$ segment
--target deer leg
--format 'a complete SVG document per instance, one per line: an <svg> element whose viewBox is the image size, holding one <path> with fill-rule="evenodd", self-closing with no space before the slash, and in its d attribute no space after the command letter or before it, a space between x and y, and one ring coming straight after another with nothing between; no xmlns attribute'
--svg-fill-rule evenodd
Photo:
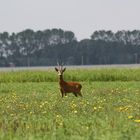
<svg viewBox="0 0 140 140"><path fill-rule="evenodd" d="M77 93L74 92L73 94L77 97Z"/></svg>
<svg viewBox="0 0 140 140"><path fill-rule="evenodd" d="M77 93L82 97L82 96L81 92Z"/></svg>
<svg viewBox="0 0 140 140"><path fill-rule="evenodd" d="M63 89L59 89L61 90L62 97L67 96L67 94Z"/></svg>
<svg viewBox="0 0 140 140"><path fill-rule="evenodd" d="M62 89L60 89L62 97L64 97L64 93Z"/></svg>

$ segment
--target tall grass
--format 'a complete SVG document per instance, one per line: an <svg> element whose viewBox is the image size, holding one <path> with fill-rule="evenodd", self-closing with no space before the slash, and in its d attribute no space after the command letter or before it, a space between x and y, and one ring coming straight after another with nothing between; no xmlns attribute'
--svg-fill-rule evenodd
<svg viewBox="0 0 140 140"><path fill-rule="evenodd" d="M89 69L83 70L85 69L79 70L81 69L75 70L67 70L64 74L65 81L66 80L73 81L140 81L140 69L129 69L125 68L127 69ZM54 82L58 81L57 73L56 72L52 70L47 70L49 71L16 71L4 72L0 72L0 83L13 82Z"/></svg>
<svg viewBox="0 0 140 140"><path fill-rule="evenodd" d="M64 139L69 140L88 140L92 139L101 140L139 140L140 138L140 74L140 69L95 69L83 70L67 70L64 75L65 80L74 81L79 81L82 85L82 93L83 97L76 97L70 94L67 97L61 98L57 81L59 80L56 72L52 70L46 71L22 71L0 72L0 139L9 140L23 140L49 140L60 140Z"/></svg>

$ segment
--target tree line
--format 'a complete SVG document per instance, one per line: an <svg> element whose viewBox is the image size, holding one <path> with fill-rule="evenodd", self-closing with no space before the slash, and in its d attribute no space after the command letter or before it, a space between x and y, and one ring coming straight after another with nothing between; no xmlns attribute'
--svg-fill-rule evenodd
<svg viewBox="0 0 140 140"><path fill-rule="evenodd" d="M125 30L118 31L115 33L111 31L100 30L92 33L89 39L85 39L78 41L75 35L72 31L65 31L61 29L49 29L42 31L34 31L30 29L27 29L18 33L14 33L10 34L7 32L0 33L0 67L11 66L47 66L56 65L56 61L62 61L68 65L83 65L106 64L125 64L140 63L140 30L127 31Z"/></svg>

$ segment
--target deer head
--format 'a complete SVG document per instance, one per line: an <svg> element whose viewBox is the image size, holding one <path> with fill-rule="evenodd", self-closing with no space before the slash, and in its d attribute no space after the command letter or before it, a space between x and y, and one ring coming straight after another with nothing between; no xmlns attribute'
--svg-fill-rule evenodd
<svg viewBox="0 0 140 140"><path fill-rule="evenodd" d="M63 64L59 65L59 63L57 63L58 67L59 68L55 67L55 69L57 72L59 76L63 75L63 73L66 69L67 68L63 68Z"/></svg>

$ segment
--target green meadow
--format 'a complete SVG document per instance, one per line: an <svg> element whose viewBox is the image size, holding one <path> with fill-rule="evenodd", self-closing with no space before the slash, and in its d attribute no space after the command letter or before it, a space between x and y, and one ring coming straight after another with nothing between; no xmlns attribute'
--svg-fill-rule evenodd
<svg viewBox="0 0 140 140"><path fill-rule="evenodd" d="M62 99L60 94L57 74L54 70L40 71L20 71L0 72L0 139L5 140L76 140L140 140L140 68L130 69L111 69L107 69L83 69L67 70L64 74L64 79L67 81L79 81L82 85L82 93L83 97L76 97L70 93Z"/></svg>

